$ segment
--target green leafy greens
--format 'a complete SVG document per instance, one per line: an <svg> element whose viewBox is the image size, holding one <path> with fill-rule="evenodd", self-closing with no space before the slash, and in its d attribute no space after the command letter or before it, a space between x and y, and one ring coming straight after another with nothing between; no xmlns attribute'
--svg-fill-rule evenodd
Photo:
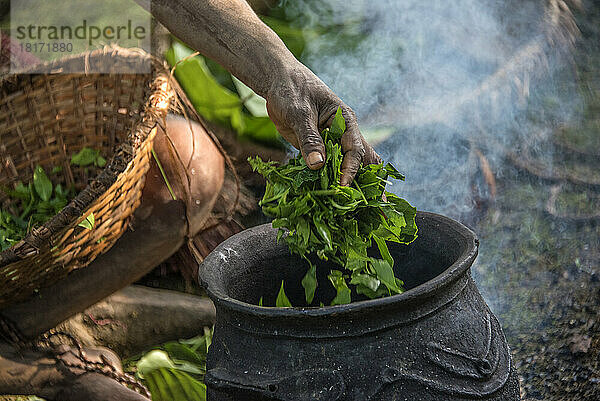
<svg viewBox="0 0 600 401"><path fill-rule="evenodd" d="M73 155L71 159L71 164L76 165L81 167L85 167L93 165L101 168L106 165L106 160L100 154L100 150L94 149L88 147L84 147L78 153Z"/></svg>
<svg viewBox="0 0 600 401"><path fill-rule="evenodd" d="M73 198L75 194L73 188L65 189L59 184L54 186L42 166L36 166L33 176L33 180L26 185L20 182L15 185L14 189L3 189L7 196L13 200L11 207L0 209L0 251L6 250L21 240L32 228L43 224L67 205L68 201Z"/></svg>
<svg viewBox="0 0 600 401"><path fill-rule="evenodd" d="M4 251L17 243L29 233L32 228L40 226L50 219L68 204L76 195L74 187L65 188L60 184L54 185L42 166L37 165L34 170L32 181L25 185L21 182L16 183L13 189L3 188L1 189L7 196L10 201L7 206L0 209L0 251ZM70 164L84 168L94 166L102 168L106 165L106 161L100 154L99 150L84 147L82 150L72 156ZM91 213L78 225L91 231L95 225L95 216ZM51 174L61 173L61 167L53 167Z"/></svg>
<svg viewBox="0 0 600 401"><path fill-rule="evenodd" d="M333 262L328 278L337 293L331 305L351 303L351 289L355 287L356 293L371 298L376 298L401 293L403 282L394 276L393 267L394 262L386 242L408 244L417 237L417 227L415 221L416 209L406 201L384 190L389 178L405 179L390 163L361 166L351 186L345 187L340 185L341 167L343 157L340 140L347 127L339 107L330 128L325 129L322 133L326 151L326 161L324 167L318 170L310 170L300 155L284 165L269 161L264 161L259 157L248 159L253 169L265 177L267 182L265 193L260 203L265 214L273 218L272 227L279 228L278 240L283 240L294 253L309 261L309 268L302 281L307 305L312 305L317 286L316 267L309 259L309 255L316 254L320 259ZM382 259L370 256L366 251L373 245L377 246ZM277 300L281 301L285 297L283 283ZM278 301L278 306L290 306Z"/></svg>
<svg viewBox="0 0 600 401"><path fill-rule="evenodd" d="M151 394L152 400L161 401L206 401L206 387L204 383L204 376L206 372L206 356L212 340L212 330L205 327L204 334L188 340L172 341L162 345L159 349L155 349L145 354L138 360L132 359L126 363L128 372L135 371L137 377L143 380Z"/></svg>

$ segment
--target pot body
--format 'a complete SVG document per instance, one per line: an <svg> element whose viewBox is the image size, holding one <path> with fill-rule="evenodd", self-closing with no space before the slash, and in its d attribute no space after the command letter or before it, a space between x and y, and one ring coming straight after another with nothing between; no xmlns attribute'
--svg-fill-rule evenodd
<svg viewBox="0 0 600 401"><path fill-rule="evenodd" d="M293 401L325 400L329 401L398 400L520 400L518 382L511 362L508 347L498 322L479 293L470 275L470 267L476 256L478 243L473 233L455 221L435 214L421 213L418 217L419 237L412 245L391 247L397 276L403 279L408 290L401 295L323 308L269 308L255 306L260 295L273 303L282 279L286 284L286 292L294 305L302 303L303 293L300 282L307 268L303 261L290 255L284 244L276 244L276 231L267 225L244 231L223 243L205 260L200 270L200 278L216 306L217 316L213 340L208 356L206 381L209 401L242 400L247 401L270 400ZM315 296L326 304L335 295L326 288L318 288Z"/></svg>

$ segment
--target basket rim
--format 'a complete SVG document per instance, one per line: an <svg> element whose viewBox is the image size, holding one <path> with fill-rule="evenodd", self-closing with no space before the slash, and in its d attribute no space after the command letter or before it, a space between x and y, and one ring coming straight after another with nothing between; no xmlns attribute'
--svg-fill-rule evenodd
<svg viewBox="0 0 600 401"><path fill-rule="evenodd" d="M17 78L25 75L30 76L47 76L58 75L60 65L80 59L86 63L93 59L112 59L121 58L146 60L151 63L152 69L147 74L153 75L150 81L151 93L145 101L143 108L144 117L136 122L130 130L126 140L115 147L114 152L101 172L61 210L49 220L39 227L33 229L19 242L0 253L0 268L26 259L32 255L38 254L44 244L49 244L52 236L75 223L89 207L91 207L98 197L113 185L134 158L137 149L141 148L148 139L150 133L160 122L165 117L172 98L172 93L171 77L165 64L157 58L140 49L129 49L111 45L104 48L86 52L39 64L32 68L38 69L43 68L55 72L41 73L31 73L26 69L17 74L0 77L0 88L14 83ZM166 106L162 103L161 107L157 107L159 102L164 102L166 98ZM95 75L112 75L115 73L107 74L92 73ZM76 73L66 73L71 76Z"/></svg>

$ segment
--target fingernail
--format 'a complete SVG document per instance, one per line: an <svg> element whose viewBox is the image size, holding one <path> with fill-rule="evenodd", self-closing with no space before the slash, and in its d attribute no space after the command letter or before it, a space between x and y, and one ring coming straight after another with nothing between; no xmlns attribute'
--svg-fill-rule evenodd
<svg viewBox="0 0 600 401"><path fill-rule="evenodd" d="M320 164L323 162L323 157L320 152L314 151L309 154L307 158L307 161L310 166L312 166Z"/></svg>

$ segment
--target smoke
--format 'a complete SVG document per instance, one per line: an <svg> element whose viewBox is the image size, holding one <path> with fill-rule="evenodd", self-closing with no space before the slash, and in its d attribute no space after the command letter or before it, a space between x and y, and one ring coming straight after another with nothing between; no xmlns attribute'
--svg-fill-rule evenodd
<svg viewBox="0 0 600 401"><path fill-rule="evenodd" d="M422 210L428 210L460 218L469 214L477 206L472 184L481 170L481 159L475 155L481 150L497 175L502 175L502 164L508 150L518 153L537 149L547 138L556 123L569 120L578 106L576 88L557 87L557 75L568 69L569 51L577 31L568 8L561 0L524 1L462 0L458 1L384 0L334 0L326 2L325 1L286 2L286 8L306 33L321 32L307 42L302 58L340 97L356 111L366 135L383 158L392 162L407 176L407 181L389 188ZM368 136L374 128L384 129L384 139ZM552 151L545 151L545 157L552 158ZM489 188L484 190L484 196L489 196Z"/></svg>

